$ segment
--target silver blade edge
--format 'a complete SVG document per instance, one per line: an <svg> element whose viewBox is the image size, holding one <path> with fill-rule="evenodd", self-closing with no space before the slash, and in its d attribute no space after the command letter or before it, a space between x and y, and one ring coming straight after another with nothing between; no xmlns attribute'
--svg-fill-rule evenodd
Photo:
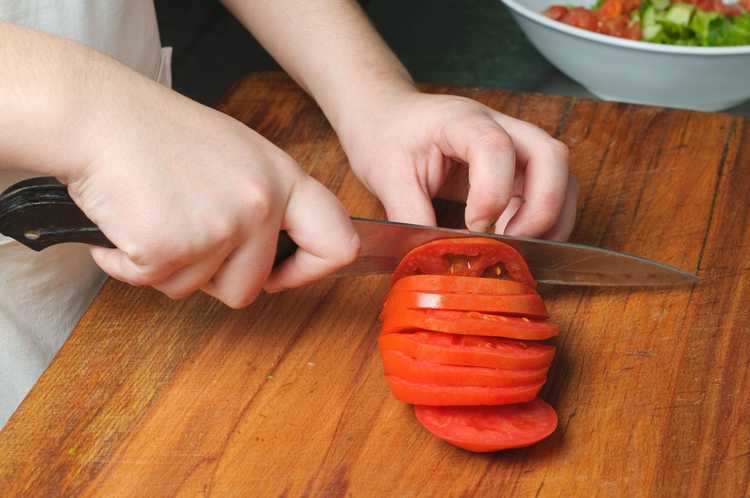
<svg viewBox="0 0 750 498"><path fill-rule="evenodd" d="M408 251L420 245L437 239L455 237L489 237L502 241L516 249L526 260L536 280L543 283L565 285L608 286L658 286L689 285L699 282L697 276L668 265L630 254L585 245L521 237L514 237L485 233L476 233L464 230L431 227L357 218L351 219L360 237L361 249L357 260L336 272L335 276L348 276L391 273Z"/></svg>

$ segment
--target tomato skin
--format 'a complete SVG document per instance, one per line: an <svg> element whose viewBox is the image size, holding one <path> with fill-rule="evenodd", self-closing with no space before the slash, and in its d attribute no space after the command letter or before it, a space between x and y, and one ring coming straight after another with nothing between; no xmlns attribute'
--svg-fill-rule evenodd
<svg viewBox="0 0 750 498"><path fill-rule="evenodd" d="M399 279L391 288L391 292L414 291L448 293L494 295L507 295L530 294L535 292L533 288L522 283L511 280L504 280L492 278L468 277L464 276L428 275L411 275Z"/></svg>
<svg viewBox="0 0 750 498"><path fill-rule="evenodd" d="M548 318L548 314L543 302L538 294L499 296L488 296L476 294L470 295L434 293L408 291L404 292L391 292L388 297L384 309L410 309L414 310L425 309L457 311L471 311L483 313L497 313L505 315L523 316L531 318L542 319Z"/></svg>
<svg viewBox="0 0 750 498"><path fill-rule="evenodd" d="M570 10L566 16L561 21L569 25L590 31L597 32L598 28L599 22L595 14L587 9L582 7L577 7Z"/></svg>
<svg viewBox="0 0 750 498"><path fill-rule="evenodd" d="M623 13L623 6L621 0L606 0L596 12L601 18L606 19L612 19L619 18Z"/></svg>
<svg viewBox="0 0 750 498"><path fill-rule="evenodd" d="M555 346L498 338L454 335L420 331L410 333L390 334L380 336L379 343L381 350L393 350L398 351L418 360L447 365L486 367L488 368L528 370L528 369L549 368L555 353Z"/></svg>
<svg viewBox="0 0 750 498"><path fill-rule="evenodd" d="M567 7L559 5L553 5L546 9L543 13L543 15L549 18L559 21L567 14L569 9Z"/></svg>
<svg viewBox="0 0 750 498"><path fill-rule="evenodd" d="M540 391L544 383L544 381L528 385L504 387L465 386L448 386L410 382L400 377L385 375L391 390L396 398L404 402L417 405L438 406L485 406L522 403L533 400Z"/></svg>
<svg viewBox="0 0 750 498"><path fill-rule="evenodd" d="M517 317L495 315L475 312L440 310L414 310L391 307L384 308L381 318L383 323L381 331L383 335L417 329L462 335L469 335L528 340L544 340L556 336L559 332L559 325L550 322L533 320Z"/></svg>
<svg viewBox="0 0 750 498"><path fill-rule="evenodd" d="M449 386L468 386L505 387L527 385L545 381L548 369L547 367L525 370L502 369L445 365L415 359L399 351L381 349L381 355L386 375L396 376L411 382Z"/></svg>
<svg viewBox="0 0 750 498"><path fill-rule="evenodd" d="M487 268L502 263L511 279L535 288L536 283L531 274L525 261L517 251L508 245L495 239L476 237L466 237L468 238L440 239L416 247L406 254L394 272L393 279L394 283L407 275L422 274L472 276L481 276ZM466 256L473 259L470 267L456 269L451 273L452 266L449 260L449 256Z"/></svg>
<svg viewBox="0 0 750 498"><path fill-rule="evenodd" d="M637 41L641 40L642 34L640 23L636 22L629 24L625 31L623 35L624 38Z"/></svg>
<svg viewBox="0 0 750 498"><path fill-rule="evenodd" d="M549 436L555 431L558 421L557 416L553 408L541 399L536 399L524 404L497 406L457 407L415 406L415 414L419 422L431 433L453 445L473 452L490 452L505 449L529 446Z"/></svg>

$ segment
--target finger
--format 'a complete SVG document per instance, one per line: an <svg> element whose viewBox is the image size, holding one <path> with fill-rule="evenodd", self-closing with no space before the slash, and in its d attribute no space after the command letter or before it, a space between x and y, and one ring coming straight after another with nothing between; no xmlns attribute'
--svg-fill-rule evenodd
<svg viewBox="0 0 750 498"><path fill-rule="evenodd" d="M523 204L523 198L514 195L510 200L506 208L495 223L495 233L500 234L504 234L507 226L510 221L516 214Z"/></svg>
<svg viewBox="0 0 750 498"><path fill-rule="evenodd" d="M568 179L568 152L566 146L535 126L498 113L495 119L512 135L520 163L525 165L524 203L505 230L508 235L517 235L538 236L550 230L558 220L566 195Z"/></svg>
<svg viewBox="0 0 750 498"><path fill-rule="evenodd" d="M436 225L436 218L430 195L423 190L416 180L406 182L402 180L394 179L372 187L374 192L380 200L386 212L387 219L391 221L432 226Z"/></svg>
<svg viewBox="0 0 750 498"><path fill-rule="evenodd" d="M149 267L139 265L133 262L126 253L119 249L114 249L99 247L91 247L90 252L97 265L106 273L116 279L136 286L157 285L165 280L177 270L172 266Z"/></svg>
<svg viewBox="0 0 750 498"><path fill-rule="evenodd" d="M513 141L501 126L488 116L482 114L474 117L469 121L458 121L447 126L445 130L445 145L449 155L468 164L469 189L466 202L465 220L468 228L475 231L485 231L501 214L510 200L515 169L515 157Z"/></svg>
<svg viewBox="0 0 750 498"><path fill-rule="evenodd" d="M566 196L560 216L554 227L544 235L546 239L564 241L568 239L574 227L576 219L577 201L579 188L578 183L575 177L571 176L568 182Z"/></svg>
<svg viewBox="0 0 750 498"><path fill-rule="evenodd" d="M279 227L279 223L266 223L254 232L237 248L233 251L216 272L211 280L200 287L203 291L235 309L243 308L253 302L262 291L263 285L271 270L277 242Z"/></svg>
<svg viewBox="0 0 750 498"><path fill-rule="evenodd" d="M303 285L320 279L354 260L359 250L359 238L345 210L332 193L312 178L305 178L296 185L288 203L283 225L292 239L296 242L299 248L293 255L274 270L266 283L266 291L273 292Z"/></svg>
<svg viewBox="0 0 750 498"><path fill-rule="evenodd" d="M153 287L172 299L181 299L189 296L207 284L222 266L229 254L229 247L219 252L192 265L190 265L176 272L163 282Z"/></svg>

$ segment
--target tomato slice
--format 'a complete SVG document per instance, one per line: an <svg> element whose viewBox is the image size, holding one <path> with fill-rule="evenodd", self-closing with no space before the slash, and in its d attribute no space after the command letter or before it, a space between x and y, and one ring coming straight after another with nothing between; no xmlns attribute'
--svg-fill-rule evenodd
<svg viewBox="0 0 750 498"><path fill-rule="evenodd" d="M537 396L543 385L543 381L528 385L503 387L465 386L449 386L411 382L396 376L386 375L387 381L395 397L403 402L420 405L439 406L457 406L496 405L522 403L532 400Z"/></svg>
<svg viewBox="0 0 750 498"><path fill-rule="evenodd" d="M391 307L396 311L400 308L415 309L427 309L461 311L471 311L483 313L497 313L543 319L548 318L548 313L540 296L536 293L521 295L489 296L477 294L449 294L406 291L404 292L392 292L388 295L385 305L385 315Z"/></svg>
<svg viewBox="0 0 750 498"><path fill-rule="evenodd" d="M382 335L379 339L381 350L396 350L418 360L447 365L472 366L505 369L519 369L523 370L549 367L555 354L555 347L547 344L535 343L492 337L481 337L465 335L455 335L421 331L416 332Z"/></svg>
<svg viewBox="0 0 750 498"><path fill-rule="evenodd" d="M432 292L466 294L501 295L529 294L534 293L534 289L524 284L511 280L502 280L494 278L488 278L457 276L431 275L411 275L400 279L391 287L391 292L412 291Z"/></svg>
<svg viewBox="0 0 750 498"><path fill-rule="evenodd" d="M411 382L430 384L463 386L505 387L527 385L545 381L548 367L524 370L488 368L484 367L444 365L413 358L401 352L393 350L381 350L381 355L386 375L392 375Z"/></svg>
<svg viewBox="0 0 750 498"><path fill-rule="evenodd" d="M515 317L463 311L433 310L413 310L401 308L386 307L381 317L383 323L382 330L383 335L417 329L463 335L471 335L509 338L527 340L543 340L556 336L559 332L559 325L550 322L534 320L523 317Z"/></svg>
<svg viewBox="0 0 750 498"><path fill-rule="evenodd" d="M415 406L415 414L420 423L434 435L458 447L476 452L488 452L511 448L525 447L540 441L554 432L558 422L554 409L542 399L536 399L527 403L514 405L459 407Z"/></svg>
<svg viewBox="0 0 750 498"><path fill-rule="evenodd" d="M394 272L394 282L406 276L418 274L472 276L483 276L487 272L494 277L509 278L535 288L536 283L521 255L507 244L491 238L469 237L467 238L441 239L430 242L413 249L404 257Z"/></svg>

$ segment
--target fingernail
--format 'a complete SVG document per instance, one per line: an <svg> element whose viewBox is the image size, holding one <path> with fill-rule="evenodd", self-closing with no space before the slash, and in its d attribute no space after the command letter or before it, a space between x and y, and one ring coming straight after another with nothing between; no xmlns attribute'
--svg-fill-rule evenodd
<svg viewBox="0 0 750 498"><path fill-rule="evenodd" d="M274 294L282 292L289 289L282 287L281 288L277 288L267 289L264 291L268 294Z"/></svg>

